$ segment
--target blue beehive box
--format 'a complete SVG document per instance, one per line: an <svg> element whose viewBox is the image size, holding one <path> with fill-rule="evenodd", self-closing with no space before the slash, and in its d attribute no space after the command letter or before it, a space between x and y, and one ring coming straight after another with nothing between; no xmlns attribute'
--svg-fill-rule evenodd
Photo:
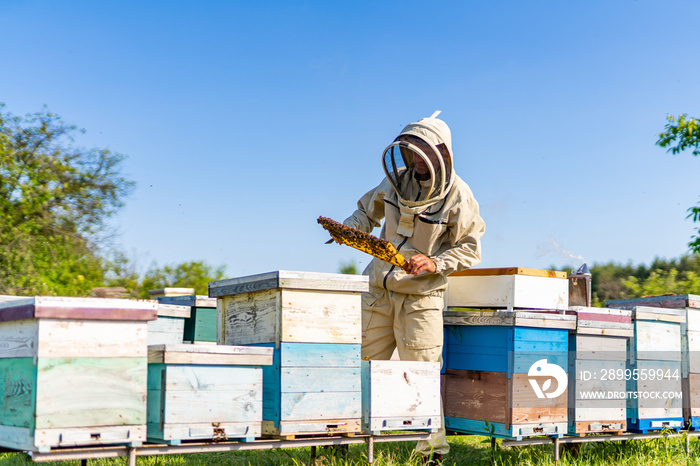
<svg viewBox="0 0 700 466"><path fill-rule="evenodd" d="M444 372L445 422L448 430L466 433L518 439L529 436L544 435L563 435L567 432L568 334L575 326L575 316L548 313L499 311L450 311L445 313Z"/></svg>

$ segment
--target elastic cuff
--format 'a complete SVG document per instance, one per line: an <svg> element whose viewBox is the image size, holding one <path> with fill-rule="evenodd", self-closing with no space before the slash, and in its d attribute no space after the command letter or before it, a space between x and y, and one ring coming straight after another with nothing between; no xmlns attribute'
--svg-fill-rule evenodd
<svg viewBox="0 0 700 466"><path fill-rule="evenodd" d="M442 273L445 269L445 264L443 260L438 257L434 257L432 258L431 258L435 264L436 268L435 273L438 274Z"/></svg>

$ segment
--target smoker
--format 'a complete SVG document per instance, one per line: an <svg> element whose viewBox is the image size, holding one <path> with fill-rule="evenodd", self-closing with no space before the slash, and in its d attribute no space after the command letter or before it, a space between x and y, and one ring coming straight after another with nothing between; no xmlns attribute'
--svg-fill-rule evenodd
<svg viewBox="0 0 700 466"><path fill-rule="evenodd" d="M591 307L591 274L585 262L577 271L569 276L569 306L582 306Z"/></svg>

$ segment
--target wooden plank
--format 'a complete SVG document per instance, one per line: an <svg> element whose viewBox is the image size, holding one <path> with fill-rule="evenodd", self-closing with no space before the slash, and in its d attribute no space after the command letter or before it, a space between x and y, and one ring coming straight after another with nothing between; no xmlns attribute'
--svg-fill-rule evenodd
<svg viewBox="0 0 700 466"><path fill-rule="evenodd" d="M202 307L193 307L190 318L185 319L184 340L193 343L203 342L208 343L215 343L217 340L217 313L216 308Z"/></svg>
<svg viewBox="0 0 700 466"><path fill-rule="evenodd" d="M567 391L565 390L561 395L551 398L538 398L529 380L532 377L527 374L519 374L517 373L512 375L512 424L551 423L567 422Z"/></svg>
<svg viewBox="0 0 700 466"><path fill-rule="evenodd" d="M572 330L576 328L576 316L555 313L543 312L512 311L502 310L490 310L486 311L478 310L462 310L465 308L453 307L443 313L444 325L476 325L480 326L489 325L516 326L536 327L545 328L559 328Z"/></svg>
<svg viewBox="0 0 700 466"><path fill-rule="evenodd" d="M280 303L281 320L280 335L280 341L361 344L361 299L358 293L331 293L315 291L281 290Z"/></svg>
<svg viewBox="0 0 700 466"><path fill-rule="evenodd" d="M361 422L359 418L352 418L348 419L329 419L305 421L284 421L277 423L273 421L263 421L263 435L270 436L318 435L357 433L361 432Z"/></svg>
<svg viewBox="0 0 700 466"><path fill-rule="evenodd" d="M700 373L690 373L685 381L683 395L684 393L684 409L686 412L686 418L695 417L700 417Z"/></svg>
<svg viewBox="0 0 700 466"><path fill-rule="evenodd" d="M626 361L627 357L627 346L628 338L622 337L599 335L572 334L570 337L570 351L574 351L576 360L601 360Z"/></svg>
<svg viewBox="0 0 700 466"><path fill-rule="evenodd" d="M243 345L265 343L274 343L278 341L279 321L279 302L280 296L275 289L262 291L258 293L245 293L222 298L220 325L221 340L217 341L221 344L234 345Z"/></svg>
<svg viewBox="0 0 700 466"><path fill-rule="evenodd" d="M567 273L563 271L556 271L536 269L520 267L509 267L505 268L472 268L452 273L449 277L460 276L481 276L504 275L524 275L542 277L565 279L567 278Z"/></svg>
<svg viewBox="0 0 700 466"><path fill-rule="evenodd" d="M28 319L22 320L0 322L0 359L9 358L31 358L36 357L36 350L38 346L38 324L36 320Z"/></svg>
<svg viewBox="0 0 700 466"><path fill-rule="evenodd" d="M39 358L83 358L87 357L96 358L145 358L147 354L148 335L147 322L143 321L118 321L50 319L41 319L38 324L38 342L37 353Z"/></svg>
<svg viewBox="0 0 700 466"><path fill-rule="evenodd" d="M576 422L574 427L573 432L580 434L609 433L621 433L627 430L627 426L626 419L606 419L602 420Z"/></svg>
<svg viewBox="0 0 700 466"><path fill-rule="evenodd" d="M638 320L635 324L635 334L634 338L631 342L635 351L635 357L638 359L645 359L656 360L660 359L677 361L681 361L681 344L680 325L676 323L661 321L644 321Z"/></svg>
<svg viewBox="0 0 700 466"><path fill-rule="evenodd" d="M262 436L262 421L257 422L225 422L203 423L166 424L161 427L159 424L148 424L147 427L149 440L154 441L163 441L170 442L178 440L200 440L213 439L217 441L245 438L258 438Z"/></svg>
<svg viewBox="0 0 700 466"><path fill-rule="evenodd" d="M166 390L183 391L203 391L207 390L225 392L232 392L250 390L262 391L262 371L261 367L239 366L169 366L162 364L148 364L148 388L152 390L159 390L164 386ZM164 385L161 379L163 370L166 370L166 381Z"/></svg>
<svg viewBox="0 0 700 466"><path fill-rule="evenodd" d="M686 315L687 329L693 331L700 331L700 309L696 308L686 308Z"/></svg>
<svg viewBox="0 0 700 466"><path fill-rule="evenodd" d="M0 360L0 425L29 428L34 429L34 420L37 379L37 373L33 358L5 358Z"/></svg>
<svg viewBox="0 0 700 466"><path fill-rule="evenodd" d="M223 391L217 390L174 390L166 388L163 418L162 423L167 424L187 424L213 422L262 422L262 391L251 388L232 392L228 390ZM159 420L150 417L150 412L148 422L153 422Z"/></svg>
<svg viewBox="0 0 700 466"><path fill-rule="evenodd" d="M133 425L131 426L96 426L77 428L37 429L35 433L35 444L37 448L78 447L86 447L103 445L122 444L127 444L139 446L146 441L146 425Z"/></svg>
<svg viewBox="0 0 700 466"><path fill-rule="evenodd" d="M0 321L35 318L88 320L136 320L140 321L153 320L157 317L157 302L150 300L142 300L111 298L91 298L39 296L22 299L0 302Z"/></svg>
<svg viewBox="0 0 700 466"><path fill-rule="evenodd" d="M476 371L447 369L445 373L445 391L444 408L445 416L501 423L507 423L507 376L505 372Z"/></svg>
<svg viewBox="0 0 700 466"><path fill-rule="evenodd" d="M476 307L516 309L535 309L566 310L568 306L568 281L553 278L537 277L522 275L496 275L492 276L448 276L448 283L447 306L452 307Z"/></svg>
<svg viewBox="0 0 700 466"><path fill-rule="evenodd" d="M681 366L680 362L670 361L637 360L634 368L638 369L640 376L638 380L630 379L627 386L628 391L639 393L636 398L628 397L628 418L635 419L653 419L683 417L682 395L672 397L669 393L682 394ZM641 374L660 371L664 374L664 378L644 379Z"/></svg>
<svg viewBox="0 0 700 466"><path fill-rule="evenodd" d="M440 364L436 362L416 361L362 361L363 383L363 392L368 391L369 405L363 408L368 410L366 417L374 418L415 417L440 417Z"/></svg>
<svg viewBox="0 0 700 466"><path fill-rule="evenodd" d="M281 393L281 412L280 419L286 421L303 421L333 419L361 418L362 411L361 404L361 392L313 392Z"/></svg>
<svg viewBox="0 0 700 466"><path fill-rule="evenodd" d="M646 297L616 300L607 301L606 305L613 307L626 306L647 306L667 308L684 308L688 307L695 308L700 308L700 296L689 294L683 295L668 295L650 296Z"/></svg>
<svg viewBox="0 0 700 466"><path fill-rule="evenodd" d="M273 348L246 346L213 345L161 345L148 347L148 363L184 364L191 365L266 365L272 363Z"/></svg>
<svg viewBox="0 0 700 466"><path fill-rule="evenodd" d="M159 303L157 308L158 316L161 317L189 318L191 313L191 307L182 305L174 305Z"/></svg>
<svg viewBox="0 0 700 466"><path fill-rule="evenodd" d="M346 392L350 391L359 393L362 389L361 373L360 368L354 367L287 367L280 370L280 388L281 392Z"/></svg>
<svg viewBox="0 0 700 466"><path fill-rule="evenodd" d="M147 363L145 358L47 358L39 359L37 365L36 416L36 429L50 428L123 425L136 425L145 424L146 416L146 403Z"/></svg>
<svg viewBox="0 0 700 466"><path fill-rule="evenodd" d="M365 292L369 290L368 277L361 275L339 274L308 272L302 272L279 270L279 271L212 282L209 283L209 297L216 297L230 296L242 293L247 293L272 289L283 288L305 290L348 292Z"/></svg>
<svg viewBox="0 0 700 466"><path fill-rule="evenodd" d="M282 343L280 346L280 367L360 367L361 358L360 353L361 346L353 344L327 344L305 343Z"/></svg>

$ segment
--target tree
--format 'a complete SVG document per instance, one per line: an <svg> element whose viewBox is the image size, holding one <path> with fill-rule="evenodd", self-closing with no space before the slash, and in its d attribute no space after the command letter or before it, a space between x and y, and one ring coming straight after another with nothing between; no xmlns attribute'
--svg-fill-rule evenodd
<svg viewBox="0 0 700 466"><path fill-rule="evenodd" d="M224 274L225 266L214 267L202 261L193 261L160 267L154 265L146 272L143 279L135 290L131 288L137 297L146 298L150 297L148 291L169 287L194 288L196 295L208 295L208 282L220 280L225 278Z"/></svg>
<svg viewBox="0 0 700 466"><path fill-rule="evenodd" d="M85 131L63 122L61 118L44 108L41 112L23 117L15 116L4 110L4 104L0 104L0 293L17 295L48 294L88 296L90 289L103 283L103 259L98 252L99 243L105 239L107 233L105 223L123 204L123 199L133 189L134 183L123 177L120 170L124 156L105 149L86 149L74 147L74 135Z"/></svg>
<svg viewBox="0 0 700 466"><path fill-rule="evenodd" d="M357 266L354 260L351 260L347 262L341 262L339 270L339 273L344 274L358 274L358 271Z"/></svg>
<svg viewBox="0 0 700 466"><path fill-rule="evenodd" d="M656 144L663 148L667 148L667 152L677 154L688 149L692 149L692 155L696 156L700 155L700 120L688 117L685 113L676 118L670 115L667 118L668 122L665 127L665 131L659 134ZM700 228L696 228L696 234L691 237L691 242L688 243L689 249L695 253L700 253ZM700 222L700 204L689 208L687 218L692 218L694 222Z"/></svg>

